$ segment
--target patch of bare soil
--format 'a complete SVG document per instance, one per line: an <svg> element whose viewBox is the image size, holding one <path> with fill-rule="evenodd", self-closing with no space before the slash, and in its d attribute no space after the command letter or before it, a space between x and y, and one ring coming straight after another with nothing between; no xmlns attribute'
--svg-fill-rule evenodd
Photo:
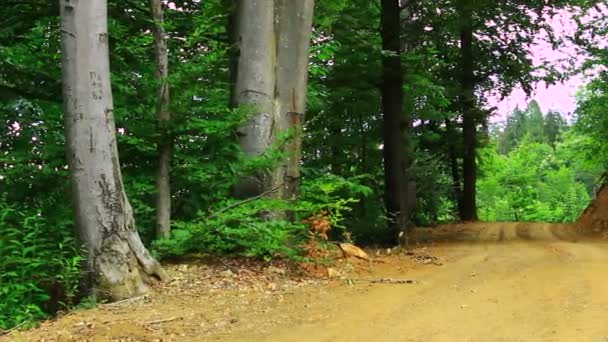
<svg viewBox="0 0 608 342"><path fill-rule="evenodd" d="M608 310L608 243L603 240L579 240L571 226L522 223L475 223L416 230L412 239L416 248L408 252L389 250L367 251L372 261L352 259L338 263L331 279L314 279L302 277L283 265L212 265L202 262L166 266L175 280L159 288L148 297L71 313L56 320L43 323L39 328L14 334L3 339L21 341L370 341L608 341L608 331L604 316Z"/></svg>
<svg viewBox="0 0 608 342"><path fill-rule="evenodd" d="M597 236L600 235L604 237L608 237L608 182L601 187L601 188L592 202L585 210L577 222L578 231L584 234L588 234Z"/></svg>
<svg viewBox="0 0 608 342"><path fill-rule="evenodd" d="M326 301L340 292L336 298L348 301L345 297L358 292L360 288L351 285L357 282L383 281L397 283L400 279L390 278L369 278L379 271L384 275L396 272L403 272L418 265L417 261L407 262L408 257L390 259L390 262L378 263L387 251L375 251L370 261L353 258L346 260L339 259L333 267L318 266L307 269L308 273L303 274L301 266L285 263L268 265L257 261L225 259L216 260L193 258L185 263L164 265L172 279L169 283L156 286L151 294L115 303L103 304L94 309L74 311L51 321L44 322L36 329L20 332L14 332L9 336L0 337L0 341L192 341L216 339L241 333L265 333L285 324L300 324L324 320L336 308ZM323 307L324 313L312 313L318 307ZM320 276L310 276L317 271ZM326 274L329 268L333 274ZM305 269L310 265L303 265Z"/></svg>

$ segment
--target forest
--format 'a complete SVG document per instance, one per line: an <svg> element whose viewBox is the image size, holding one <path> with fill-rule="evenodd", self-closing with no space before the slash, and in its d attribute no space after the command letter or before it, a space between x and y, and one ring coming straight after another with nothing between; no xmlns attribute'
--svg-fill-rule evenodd
<svg viewBox="0 0 608 342"><path fill-rule="evenodd" d="M13 329L34 327L41 321L72 310L141 297L172 278L169 265L194 255L265 263L322 264L316 253L341 246L412 249L418 226L440 230L446 225L521 222L573 225L584 212L594 217L592 230L608 229L607 172L608 162L608 5L600 0L443 0L431 2L411 0L300 0L124 0L5 0L0 11L0 298L0 335ZM542 108L535 97L536 84L556 85L578 75L586 75L576 94L576 110L571 114L560 108ZM495 105L518 89L527 94L527 106L501 113ZM541 44L567 56L558 61L535 61L533 53ZM553 18L568 19L572 32L564 34Z"/></svg>

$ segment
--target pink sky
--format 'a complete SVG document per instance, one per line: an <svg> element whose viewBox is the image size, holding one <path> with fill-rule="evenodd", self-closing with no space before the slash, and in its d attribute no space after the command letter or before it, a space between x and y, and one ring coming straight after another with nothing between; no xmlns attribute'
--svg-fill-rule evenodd
<svg viewBox="0 0 608 342"><path fill-rule="evenodd" d="M586 78L582 75L576 75L562 82L547 86L543 81L535 85L533 93L529 99L521 88L515 88L508 97L501 101L494 97L490 97L489 105L498 107L497 114L490 120L494 122L499 122L504 120L506 116L516 108L525 109L529 101L533 99L538 102L543 112L550 110L556 110L568 116L576 110L576 101L575 96L577 92L586 82ZM553 50L550 45L542 39L542 34L536 40L536 45L532 48L531 55L534 66L538 66L547 61L563 71L567 66L566 60L573 57L577 65L583 62L585 57L572 43L566 43L557 50ZM572 13L565 11L561 11L555 17L547 18L558 37L570 36L576 31L576 24L572 19Z"/></svg>
<svg viewBox="0 0 608 342"><path fill-rule="evenodd" d="M520 88L515 89L507 98L501 101L496 100L494 105L498 108L496 116L492 117L492 121L496 122L505 120L503 119L516 108L525 109L529 101L533 99L537 101L542 111L545 113L550 110L558 111L566 116L570 116L576 109L576 101L575 97L576 93L584 83L583 77L579 76L575 76L564 82L548 86L541 82L536 85L534 94L529 99L526 95L524 91Z"/></svg>

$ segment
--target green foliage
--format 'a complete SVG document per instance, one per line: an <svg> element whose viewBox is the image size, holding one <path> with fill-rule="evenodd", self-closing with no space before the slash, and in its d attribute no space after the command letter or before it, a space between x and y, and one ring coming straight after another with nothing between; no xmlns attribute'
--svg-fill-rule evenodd
<svg viewBox="0 0 608 342"><path fill-rule="evenodd" d="M287 244L287 240L297 231L303 229L303 225L292 224L285 220L277 219L264 220L259 216L272 211L289 209L286 203L275 200L265 199L247 203L233 208L213 217L202 214L196 219L186 222L175 222L171 239L160 240L153 243L153 249L159 257L179 256L189 252L199 252L219 254L229 254L267 258L279 255L286 256L291 255L291 250ZM226 204L232 202L227 200Z"/></svg>
<svg viewBox="0 0 608 342"><path fill-rule="evenodd" d="M171 238L154 242L154 252L161 257L176 257L192 252L232 254L265 258L298 256L298 246L309 234L301 220L326 209L332 224L331 239L337 239L347 229L358 244L395 242L384 212L381 98L377 88L381 81L380 7L377 2L362 0L317 1L310 61L307 118L304 129L302 182L298 199L290 202L266 197L243 203L231 197L230 188L244 175L274 168L285 156L280 147L293 137L288 131L263 155L247 159L238 148L236 129L247 117L247 109L230 110L230 53L227 2L182 0L164 9L170 56L169 63L172 123L160 123L155 117L157 83L154 78L153 42L147 0L109 1L109 5L112 82L121 166L128 197L134 209L137 226L147 245L154 239L154 182L158 140L166 133L173 138L171 181L173 230ZM66 305L72 305L81 259L74 243L68 172L65 160L61 102L60 39L58 1L29 0L8 2L0 14L0 200L0 329L8 328L20 322L46 317ZM489 140L490 146L480 151L480 180L478 186L481 218L489 220L534 220L556 222L572 221L589 199L599 174L608 168L607 73L602 73L580 96L576 123L570 128L557 112L543 115L536 104L513 114L503 127L496 127ZM458 1L407 2L403 10L404 109L415 123L410 132L408 155L413 155L417 202L414 220L419 226L454 220L463 151L461 116L459 112L459 47L461 19L457 12ZM528 51L539 31L554 45L560 44L542 20L548 11L569 4L563 0L550 3L534 1L470 1L475 41L473 62L477 95L489 91L507 95L517 84L530 91L535 79L544 78L550 83L560 77L552 65L533 67ZM593 65L608 65L605 49L590 47ZM598 35L605 36L606 18L598 18L584 25ZM95 304L94 298L85 300L84 306ZM274 212L285 212L285 217L270 215ZM484 111L479 123L486 123Z"/></svg>
<svg viewBox="0 0 608 342"><path fill-rule="evenodd" d="M496 127L497 131L494 132L497 145L498 152L502 154L506 154L516 148L525 139L534 142L543 143L547 143L554 147L560 136L567 129L567 124L563 117L557 112L550 111L545 116L541 111L537 101L531 101L526 109L523 111L517 108L513 112L507 119L502 127Z"/></svg>
<svg viewBox="0 0 608 342"><path fill-rule="evenodd" d="M80 266L82 259L72 236L65 227L52 225L38 212L33 211L23 212L0 203L0 266L0 329L7 329L23 322L34 322L53 314L58 310L67 308L73 304L81 277Z"/></svg>
<svg viewBox="0 0 608 342"><path fill-rule="evenodd" d="M371 189L359 184L360 177L353 179L346 179L333 175L327 175L302 183L301 195L297 201L288 201L271 198L261 198L250 201L240 201L229 199L219 203L215 214L200 213L195 220L176 222L170 238L153 242L153 249L156 255L162 258L179 256L192 252L231 254L253 257L269 258L276 257L297 257L299 253L299 246L307 237L307 226L300 222L305 218L324 210L328 212L333 229L344 229L345 213L351 210L351 205L358 202L360 198L371 194ZM285 218L294 217L294 222Z"/></svg>
<svg viewBox="0 0 608 342"><path fill-rule="evenodd" d="M478 183L479 214L481 219L491 221L522 221L571 222L576 220L582 211L590 202L594 184L601 173L601 167L583 152L593 150L587 146L595 141L592 137L581 134L577 129L569 129L561 118L555 118L556 113L542 117L537 106L531 106L526 112L516 111L508 120L505 129L496 131L493 139L498 142L498 146L489 146L481 151L481 177ZM554 125L551 130L545 128L549 125Z"/></svg>
<svg viewBox="0 0 608 342"><path fill-rule="evenodd" d="M587 154L588 160L600 165L604 170L608 170L608 130L608 99L608 72L602 72L599 77L592 82L578 97L577 121L574 127L575 131L579 134L588 137L585 153ZM608 57L605 64L608 65Z"/></svg>
<svg viewBox="0 0 608 342"><path fill-rule="evenodd" d="M453 192L453 182L440 155L435 155L425 150L416 152L416 196L417 202L415 214L415 223L419 226L426 226L444 222L450 222L456 220L455 203L452 198Z"/></svg>
<svg viewBox="0 0 608 342"><path fill-rule="evenodd" d="M328 217L333 228L347 229L344 224L345 216L348 212L352 211L352 205L359 202L360 200L373 194L373 192L371 188L361 183L370 176L366 175L356 176L348 179L332 174L328 174L312 178L306 178L302 184L296 210L299 218L304 218L320 212L324 210L328 212Z"/></svg>

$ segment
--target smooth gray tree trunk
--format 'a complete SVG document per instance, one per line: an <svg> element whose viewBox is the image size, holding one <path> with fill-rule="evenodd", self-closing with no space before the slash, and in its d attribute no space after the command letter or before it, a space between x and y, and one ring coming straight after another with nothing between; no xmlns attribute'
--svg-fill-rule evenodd
<svg viewBox="0 0 608 342"><path fill-rule="evenodd" d="M167 131L167 124L171 119L171 114L169 110L170 98L168 80L168 52L166 38L166 32L164 28L164 18L162 4L162 0L151 0L151 10L154 22L153 31L155 43L155 60L156 64L155 77L159 84L158 95L158 99L156 113L157 119L160 123L161 135L158 145L158 155L156 181L156 234L157 238L168 238L170 234L171 206L170 168L172 149L172 140Z"/></svg>
<svg viewBox="0 0 608 342"><path fill-rule="evenodd" d="M302 127L305 111L308 74L309 52L314 5L314 1L310 0L293 1L289 0L276 0L276 14L279 19L276 26L278 40L275 97L276 95L275 110L279 131L292 130L293 137L285 148L287 155L287 159L278 173L279 178L275 180L282 187L281 196L285 199L295 199L299 185L300 175L300 166L302 143Z"/></svg>
<svg viewBox="0 0 608 342"><path fill-rule="evenodd" d="M148 291L150 276L164 280L166 276L160 265L149 253L142 243L135 227L133 211L125 193L122 181L116 141L110 74L107 26L107 0L60 0L62 40L62 55L64 110L67 144L67 155L71 176L75 220L79 234L87 249L87 265L91 288L99 297L115 300L136 296Z"/></svg>
<svg viewBox="0 0 608 342"><path fill-rule="evenodd" d="M294 136L283 148L288 158L275 168L244 179L235 189L235 194L240 197L250 197L277 187L277 196L286 199L293 199L296 194L300 178L299 167L301 155L302 124L305 110L309 51L314 4L314 0L289 1L285 0L238 0L235 20L234 37L237 49L235 68L236 80L233 93L233 103L238 106L250 106L254 112L253 116L239 131L239 143L246 154L252 156L260 155L276 142L277 135L291 130Z"/></svg>
<svg viewBox="0 0 608 342"><path fill-rule="evenodd" d="M274 0L238 0L236 8L236 14L234 23L236 52L235 74L236 73L233 95L233 102L235 106L244 106L253 111L250 120L237 131L240 146L247 156L260 156L274 141L276 116L274 111L275 101L276 38L274 33ZM236 196L244 198L258 195L270 188L273 182L272 171L254 174L245 178L236 186L234 191Z"/></svg>

